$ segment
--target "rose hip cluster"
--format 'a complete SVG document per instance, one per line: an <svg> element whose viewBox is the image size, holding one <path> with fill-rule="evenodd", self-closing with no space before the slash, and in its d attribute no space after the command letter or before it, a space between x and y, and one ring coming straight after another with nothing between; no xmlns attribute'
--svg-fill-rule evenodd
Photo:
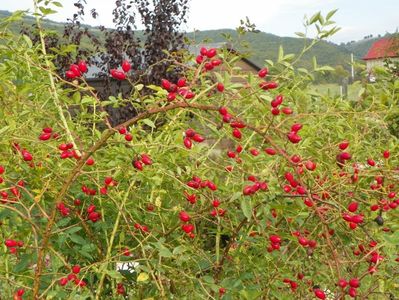
<svg viewBox="0 0 399 300"><path fill-rule="evenodd" d="M217 58L215 58L217 55L217 50L214 48L210 48L208 49L204 47L201 47L200 52L200 53L196 58L197 65L198 64L203 64L206 71L210 71L214 69L216 67L222 64L221 60Z"/></svg>
<svg viewBox="0 0 399 300"><path fill-rule="evenodd" d="M149 155L145 154L141 154L140 158L137 158L132 161L132 164L137 170L142 171L143 169L143 165L152 165L153 162L152 161Z"/></svg>
<svg viewBox="0 0 399 300"><path fill-rule="evenodd" d="M309 234L309 232L308 230L304 230L304 234L302 234L298 231L293 232L292 235L297 237L298 242L301 246L306 247L312 248L316 248L317 244L316 240L310 239L309 239L305 236Z"/></svg>
<svg viewBox="0 0 399 300"><path fill-rule="evenodd" d="M123 135L124 135L125 140L129 142L132 141L133 137L131 133L129 132L128 131L126 127L122 127L120 128L119 128L118 132Z"/></svg>
<svg viewBox="0 0 399 300"><path fill-rule="evenodd" d="M269 237L270 245L267 249L268 252L271 252L275 250L279 250L282 242L281 237L278 235L270 235Z"/></svg>
<svg viewBox="0 0 399 300"><path fill-rule="evenodd" d="M117 69L111 69L110 71L111 77L117 80L124 80L126 79L126 75L131 69L131 64L126 60L125 59L122 63L121 68L122 66L122 71Z"/></svg>
<svg viewBox="0 0 399 300"><path fill-rule="evenodd" d="M216 191L217 187L212 181L208 180L202 180L197 176L193 176L191 180L186 185L194 189L201 189L206 187L212 191ZM220 204L220 200L216 199L215 199L213 200L212 201L212 205L213 209L211 210L210 215L214 217L218 216L222 216L221 217L225 215L226 211L225 209L219 208ZM189 203L194 204L197 202L197 195L193 194L189 194L186 190L184 193L186 199ZM180 219L182 220L181 216Z"/></svg>
<svg viewBox="0 0 399 300"><path fill-rule="evenodd" d="M25 294L25 290L23 289L18 289L14 294L14 298L12 299L16 300L20 300L24 299L21 297Z"/></svg>
<svg viewBox="0 0 399 300"><path fill-rule="evenodd" d="M114 187L118 185L118 182L111 177L105 177L104 182L104 186L102 186L99 190L101 195L107 195L108 193L108 188L110 187Z"/></svg>
<svg viewBox="0 0 399 300"><path fill-rule="evenodd" d="M242 161L242 160L239 156L240 152L241 154L243 150L243 147L240 145L238 145L235 150L235 151L228 150L227 152L227 156L230 158L235 159L237 163L241 163Z"/></svg>
<svg viewBox="0 0 399 300"><path fill-rule="evenodd" d="M194 238L195 236L193 232L194 230L194 225L189 223L188 223L191 219L190 215L186 212L185 211L181 211L179 214L179 218L183 224L181 226L182 230L191 238Z"/></svg>
<svg viewBox="0 0 399 300"><path fill-rule="evenodd" d="M220 204L221 204L219 200L218 199L214 199L212 202L212 206L213 208L210 213L211 216L216 217L218 216L223 217L225 215L226 211L226 209L219 208Z"/></svg>
<svg viewBox="0 0 399 300"><path fill-rule="evenodd" d="M343 219L349 223L349 226L352 230L357 228L358 224L359 224L363 223L364 219L364 215L362 214L352 214L345 212L342 215ZM348 211L352 213L355 213L357 210L359 206L359 203L354 201L354 202L349 203L349 204L347 207Z"/></svg>
<svg viewBox="0 0 399 300"><path fill-rule="evenodd" d="M23 241L18 241L11 239L6 239L4 243L5 245L8 249L11 254L17 254L17 249L23 247L24 245Z"/></svg>
<svg viewBox="0 0 399 300"><path fill-rule="evenodd" d="M68 79L74 79L82 76L82 74L87 72L89 70L85 61L82 60L77 63L79 64L71 64L69 68L69 70L67 70L65 74Z"/></svg>
<svg viewBox="0 0 399 300"><path fill-rule="evenodd" d="M298 133L302 128L302 124L296 123L291 126L291 130L287 135L288 138L291 143L296 144L300 142L301 140L301 138L298 134Z"/></svg>
<svg viewBox="0 0 399 300"><path fill-rule="evenodd" d="M143 233L148 233L149 231L149 230L148 226L137 223L134 224L135 229L137 229L141 231Z"/></svg>
<svg viewBox="0 0 399 300"><path fill-rule="evenodd" d="M202 180L197 176L193 176L191 181L187 182L187 186L194 189L201 189L206 187L210 189L211 191L215 191L217 190L217 186L211 181L209 180Z"/></svg>
<svg viewBox="0 0 399 300"><path fill-rule="evenodd" d="M53 129L50 127L46 127L42 129L42 133L39 136L39 140L44 141L46 141L50 139L51 138L57 139L59 138L59 134L57 133L53 133Z"/></svg>
<svg viewBox="0 0 399 300"><path fill-rule="evenodd" d="M4 190L0 192L1 199L0 202L3 203L7 203L12 204L17 202L21 197L21 195L20 188L24 187L25 183L23 180L19 180L16 185L10 187L9 190L13 196L12 195L10 199L10 196L8 192ZM0 166L0 175L4 173L4 167ZM0 177L0 185L5 180L1 177Z"/></svg>
<svg viewBox="0 0 399 300"><path fill-rule="evenodd" d="M121 295L125 295L126 291L124 285L122 283L118 283L117 286L117 294Z"/></svg>
<svg viewBox="0 0 399 300"><path fill-rule="evenodd" d="M5 167L1 165L0 164L0 183L1 185L4 181L3 177L1 177L1 175L3 175L5 171Z"/></svg>
<svg viewBox="0 0 399 300"><path fill-rule="evenodd" d="M285 185L283 188L285 192L287 192L291 191L292 194L297 195L305 195L306 193L306 188L301 185L300 184L295 178L293 174L290 172L286 172L284 176L287 181L289 183L289 187L288 185ZM292 188L296 190L292 191Z"/></svg>
<svg viewBox="0 0 399 300"><path fill-rule="evenodd" d="M262 81L259 85L260 88L264 90L269 90L274 89L278 87L278 83L277 82L269 81ZM268 75L269 71L267 68L263 68L258 72L258 76L261 78L265 78Z"/></svg>
<svg viewBox="0 0 399 300"><path fill-rule="evenodd" d="M219 113L222 117L223 122L226 123L230 123L230 127L233 128L232 132L232 136L237 139L240 140L242 137L242 133L240 129L242 129L246 127L246 126L243 122L239 121L233 121L233 117L229 114L227 108L225 107L220 107L219 109Z"/></svg>
<svg viewBox="0 0 399 300"><path fill-rule="evenodd" d="M266 182L258 181L256 177L252 175L251 174L248 178L249 181L254 182L252 185L248 185L243 188L243 195L248 196L254 195L256 192L261 191L266 191L268 190L268 186Z"/></svg>
<svg viewBox="0 0 399 300"><path fill-rule="evenodd" d="M29 151L24 148L21 149L20 145L17 143L13 143L13 148L15 152L19 152L21 155L24 161L25 161L29 162L33 160L33 156ZM32 167L35 165L31 164Z"/></svg>
<svg viewBox="0 0 399 300"><path fill-rule="evenodd" d="M86 194L88 196L95 196L97 194L97 190L96 189L92 189L86 186L87 185L82 185L81 188L82 192Z"/></svg>
<svg viewBox="0 0 399 300"><path fill-rule="evenodd" d="M177 82L176 83L172 83L168 80L167 79L163 79L161 80L161 84L162 88L166 90L168 92L167 99L170 102L176 99L177 95L179 95L185 99L191 99L195 97L195 93L192 91L190 89L187 85L186 78L182 77L184 78L179 78Z"/></svg>
<svg viewBox="0 0 399 300"><path fill-rule="evenodd" d="M388 198L389 199L381 199L379 202L379 204L374 204L370 206L370 208L373 212L374 211L380 210L385 212L397 208L399 204L399 198L395 200L394 200L390 197L389 196L394 194L396 194L392 192L388 194ZM392 200L389 200L390 199Z"/></svg>
<svg viewBox="0 0 399 300"><path fill-rule="evenodd" d="M69 215L70 211L71 210L67 207L65 205L63 202L61 202L57 204L56 207L62 216L64 216L64 217Z"/></svg>
<svg viewBox="0 0 399 300"><path fill-rule="evenodd" d="M94 223L95 223L101 219L101 215L100 213L96 211L96 206L94 204L90 204L87 208L87 215L88 219Z"/></svg>
<svg viewBox="0 0 399 300"><path fill-rule="evenodd" d="M288 107L283 107L280 111L280 106L283 102L284 99L282 95L277 95L271 102L271 107L272 105L271 112L274 116L275 116L279 115L281 110L284 114L289 115L293 113L292 109Z"/></svg>
<svg viewBox="0 0 399 300"><path fill-rule="evenodd" d="M66 143L68 144L63 143L61 144L60 144L58 148L61 152L60 154L60 158L63 159L73 158L77 160L79 160L81 157L76 150L73 150L73 146L74 147L72 143Z"/></svg>
<svg viewBox="0 0 399 300"><path fill-rule="evenodd" d="M369 242L368 247L361 244L358 245L358 249L354 249L353 251L353 255L358 256L362 254L366 260L369 264L369 267L367 272L371 274L375 273L377 270L377 266L380 262L384 260L384 257L380 255L380 253L374 248L379 244L375 241L373 240Z"/></svg>
<svg viewBox="0 0 399 300"><path fill-rule="evenodd" d="M184 146L188 149L191 149L192 147L192 141L199 143L201 143L206 139L201 135L199 134L194 130L190 128L185 131L184 136L183 142Z"/></svg>
<svg viewBox="0 0 399 300"><path fill-rule="evenodd" d="M198 199L197 200L197 195L193 194L190 194L186 191L184 191L184 194L186 199L189 203L194 204L196 203Z"/></svg>
<svg viewBox="0 0 399 300"><path fill-rule="evenodd" d="M80 287L84 287L88 284L83 279L79 279L77 276L80 272L81 271L81 267L78 265L74 265L71 269L72 272L66 277L61 278L59 281L59 285L62 286L66 286L69 282L73 282L75 285L76 286Z"/></svg>
<svg viewBox="0 0 399 300"><path fill-rule="evenodd" d="M337 159L337 164L341 169L345 164L345 162L351 159L351 154L348 152L343 151L346 150L348 148L349 144L349 142L347 141L342 141L338 146L339 148L342 152L338 154L337 153L336 161Z"/></svg>
<svg viewBox="0 0 399 300"><path fill-rule="evenodd" d="M345 292L345 288L346 289L346 293L351 297L354 298L357 296L357 288L361 287L360 286L360 279L356 278L352 278L348 281L342 278L338 281L337 285Z"/></svg>
<svg viewBox="0 0 399 300"><path fill-rule="evenodd" d="M289 284L292 292L295 292L298 287L298 282L295 281L288 278L284 278L283 281L283 283Z"/></svg>

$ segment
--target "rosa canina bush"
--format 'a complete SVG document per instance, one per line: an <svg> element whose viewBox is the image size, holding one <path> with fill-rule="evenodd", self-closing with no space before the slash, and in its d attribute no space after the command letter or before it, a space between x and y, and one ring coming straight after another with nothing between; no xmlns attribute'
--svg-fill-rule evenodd
<svg viewBox="0 0 399 300"><path fill-rule="evenodd" d="M142 85L136 82L130 99L111 98L100 102L84 81L86 65L79 57L66 76L54 73L51 59L40 45L33 45L26 37L13 35L6 29L18 14L1 23L2 36L0 66L1 131L0 150L0 208L1 234L0 287L1 299L298 299L394 299L398 297L398 172L397 140L387 129L387 107L373 92L398 105L398 79L392 78L363 88L358 104L310 92L308 87L314 74L328 68L316 66L310 71L293 67L298 57L280 51L279 60L260 70L259 76L240 74L232 54L216 49L202 49L197 58L189 58L185 77L175 83L164 80L157 86L149 86L153 91L152 95L140 96ZM138 108L139 114L123 124L112 128L107 125L106 105L121 106L128 101ZM330 35L325 20L319 13L307 23L317 23L321 29L318 37ZM129 80L126 61L123 70L111 71L118 80Z"/></svg>

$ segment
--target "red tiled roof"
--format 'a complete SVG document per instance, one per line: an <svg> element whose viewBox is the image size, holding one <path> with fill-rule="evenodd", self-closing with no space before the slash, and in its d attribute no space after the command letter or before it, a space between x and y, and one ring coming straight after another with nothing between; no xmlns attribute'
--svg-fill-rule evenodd
<svg viewBox="0 0 399 300"><path fill-rule="evenodd" d="M363 60L369 60L388 57L399 57L399 40L396 40L392 38L383 38L373 43L368 52L363 58Z"/></svg>

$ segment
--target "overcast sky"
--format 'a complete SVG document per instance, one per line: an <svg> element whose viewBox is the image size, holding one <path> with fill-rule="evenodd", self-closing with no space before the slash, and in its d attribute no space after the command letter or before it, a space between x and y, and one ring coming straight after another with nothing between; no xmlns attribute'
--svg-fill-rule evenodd
<svg viewBox="0 0 399 300"><path fill-rule="evenodd" d="M235 28L239 25L239 21L247 16L256 25L258 30L282 36L294 36L294 32L303 30L303 17L306 15L310 16L315 12L320 11L324 14L335 8L339 9L334 19L342 29L331 40L338 43L361 39L365 36L370 34L377 35L396 31L399 26L399 0L289 0L190 0L190 9L188 25L182 29L186 31L212 29ZM99 14L98 19L94 20L88 17L84 22L91 25L103 25L107 27L112 27L112 11L115 0L87 0L87 8L96 8ZM12 11L20 9L32 9L32 0L20 0L16 1L6 0L0 0L0 9ZM58 8L59 13L50 18L57 21L64 21L73 14L74 10L73 4L75 0L58 0L64 4L64 8Z"/></svg>

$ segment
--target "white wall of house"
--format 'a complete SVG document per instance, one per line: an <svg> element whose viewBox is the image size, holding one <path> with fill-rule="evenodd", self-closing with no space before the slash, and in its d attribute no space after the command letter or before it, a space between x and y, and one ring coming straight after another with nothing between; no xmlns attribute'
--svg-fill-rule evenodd
<svg viewBox="0 0 399 300"><path fill-rule="evenodd" d="M384 59L380 58L382 59L377 59L367 60L366 63L366 67L368 72L370 73L374 67L380 67L384 66ZM399 61L399 57L395 57L397 58L391 58L392 61Z"/></svg>

